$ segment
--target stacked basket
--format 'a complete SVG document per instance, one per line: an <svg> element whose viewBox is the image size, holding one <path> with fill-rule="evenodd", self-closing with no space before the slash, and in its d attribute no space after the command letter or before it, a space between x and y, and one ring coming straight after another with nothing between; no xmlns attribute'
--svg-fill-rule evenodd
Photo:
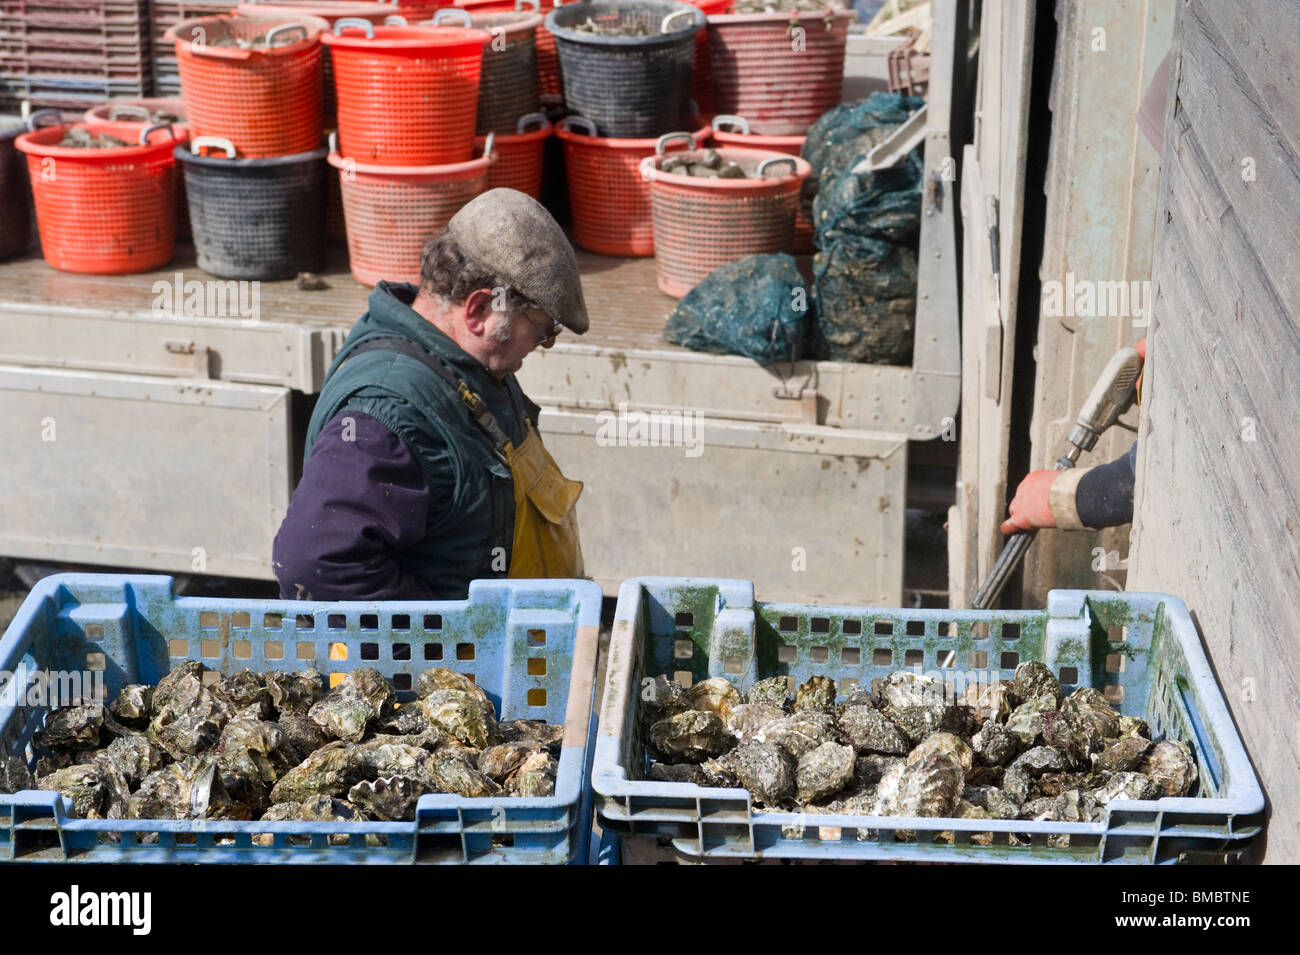
<svg viewBox="0 0 1300 955"><path fill-rule="evenodd" d="M198 266L218 276L240 279L275 279L321 268L324 250L324 148L322 144L322 50L319 36L329 28L324 20L309 15L224 15L186 20L169 29L167 36L175 44L183 102L193 138L188 147L176 147L175 156L182 164Z"/></svg>

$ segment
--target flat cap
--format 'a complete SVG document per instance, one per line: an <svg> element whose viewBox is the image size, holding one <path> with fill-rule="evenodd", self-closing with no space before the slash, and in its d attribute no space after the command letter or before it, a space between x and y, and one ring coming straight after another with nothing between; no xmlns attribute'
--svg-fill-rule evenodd
<svg viewBox="0 0 1300 955"><path fill-rule="evenodd" d="M589 321L574 251L559 225L541 204L526 194L509 188L494 188L481 194L462 207L449 221L447 229L462 251L476 262L508 282L510 286L541 308L553 319L580 335L588 329Z"/></svg>

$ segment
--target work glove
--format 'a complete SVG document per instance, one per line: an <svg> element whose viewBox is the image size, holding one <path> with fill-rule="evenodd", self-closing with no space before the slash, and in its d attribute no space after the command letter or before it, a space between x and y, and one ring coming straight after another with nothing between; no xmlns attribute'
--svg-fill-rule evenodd
<svg viewBox="0 0 1300 955"><path fill-rule="evenodd" d="M1049 495L1053 482L1064 472L1044 469L1030 472L1021 482L1009 507L1009 516L1001 525L1001 531L1005 534L1041 528L1051 528L1057 526L1049 505Z"/></svg>

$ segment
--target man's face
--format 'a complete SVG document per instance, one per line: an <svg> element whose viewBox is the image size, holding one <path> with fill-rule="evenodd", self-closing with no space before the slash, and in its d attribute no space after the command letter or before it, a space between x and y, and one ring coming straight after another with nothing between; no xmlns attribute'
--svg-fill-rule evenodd
<svg viewBox="0 0 1300 955"><path fill-rule="evenodd" d="M497 378L517 372L522 366L524 358L537 347L551 348L554 344L557 332L553 323L544 311L534 306L523 311L511 313L498 313L488 321L485 342L487 352L484 364Z"/></svg>

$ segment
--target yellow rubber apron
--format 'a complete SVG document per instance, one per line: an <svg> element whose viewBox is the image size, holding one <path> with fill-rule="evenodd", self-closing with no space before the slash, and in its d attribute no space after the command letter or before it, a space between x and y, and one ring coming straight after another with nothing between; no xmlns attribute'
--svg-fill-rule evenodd
<svg viewBox="0 0 1300 955"><path fill-rule="evenodd" d="M512 578L582 578L584 570L576 516L576 503L583 488L582 482L571 481L564 476L545 447L530 420L525 419L527 431L524 441L517 447L508 443L504 450L514 485L515 514L512 550L508 576Z"/></svg>

